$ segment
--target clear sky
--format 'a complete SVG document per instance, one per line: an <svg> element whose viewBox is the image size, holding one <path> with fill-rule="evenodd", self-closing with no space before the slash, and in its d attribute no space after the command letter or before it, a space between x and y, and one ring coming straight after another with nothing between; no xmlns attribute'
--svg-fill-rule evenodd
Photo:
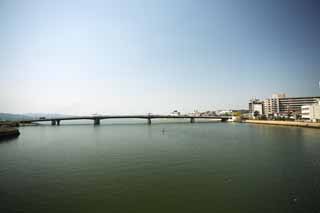
<svg viewBox="0 0 320 213"><path fill-rule="evenodd" d="M291 96L305 96L320 95L319 83L320 77L320 7L316 0L276 0L242 0L126 0L103 1L61 0L50 1L42 0L0 0L0 112L16 113L41 112L72 114L76 115L98 113L114 114L143 113L168 113L176 109L182 111L246 108L248 100L253 96L265 98L276 92L283 92Z"/></svg>

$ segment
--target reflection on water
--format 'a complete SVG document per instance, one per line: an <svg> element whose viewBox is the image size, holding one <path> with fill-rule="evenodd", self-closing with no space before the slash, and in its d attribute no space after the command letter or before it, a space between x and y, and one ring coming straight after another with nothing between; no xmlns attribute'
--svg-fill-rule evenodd
<svg viewBox="0 0 320 213"><path fill-rule="evenodd" d="M287 212L319 212L318 199L320 195L320 149L319 130L290 127L282 127L225 123L197 123L191 124L187 121L167 122L156 121L150 126L143 120L129 122L104 121L101 126L86 125L90 122L80 124L64 123L60 126L44 125L20 128L21 136L9 143L0 143L0 195L2 199L0 212L132 212Z"/></svg>
<svg viewBox="0 0 320 213"><path fill-rule="evenodd" d="M4 143L9 142L16 141L18 136L8 136L6 137L0 138L0 143Z"/></svg>

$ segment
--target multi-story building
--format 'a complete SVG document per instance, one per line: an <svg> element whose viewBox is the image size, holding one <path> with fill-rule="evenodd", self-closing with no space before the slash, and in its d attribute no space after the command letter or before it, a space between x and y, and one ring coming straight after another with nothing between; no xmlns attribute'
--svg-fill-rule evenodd
<svg viewBox="0 0 320 213"><path fill-rule="evenodd" d="M249 112L253 117L256 112L260 115L264 115L264 102L259 100L260 99L252 98L249 103Z"/></svg>
<svg viewBox="0 0 320 213"><path fill-rule="evenodd" d="M318 102L317 99L319 99L320 97L294 97L290 98L287 98L279 99L279 113L282 114L301 114L301 108L303 105L307 105L314 104Z"/></svg>
<svg viewBox="0 0 320 213"><path fill-rule="evenodd" d="M266 116L271 116L279 114L280 109L279 105L280 106L279 100L282 98L286 98L286 94L273 94L272 97L264 100L264 111Z"/></svg>
<svg viewBox="0 0 320 213"><path fill-rule="evenodd" d="M268 116L276 114L279 110L279 102L278 100L280 99L275 99L269 98L271 99L265 99L264 102L264 111L266 116Z"/></svg>
<svg viewBox="0 0 320 213"><path fill-rule="evenodd" d="M273 93L272 98L266 99L264 101L264 111L266 116L283 115L281 116L296 115L301 115L301 110L303 105L308 105L312 104L317 103L317 99L319 99L320 97L288 97L287 98L285 94L274 94Z"/></svg>
<svg viewBox="0 0 320 213"><path fill-rule="evenodd" d="M264 101L260 101L259 99L254 98L250 100L249 105L249 112L253 115L255 111L258 111L260 115L266 115L267 117L272 116L285 116L298 115L302 115L302 109L307 110L308 106L317 103L320 98L320 96L312 97L288 97L287 98L285 94L273 94L271 98L265 99ZM302 107L302 106L307 106L303 108Z"/></svg>
<svg viewBox="0 0 320 213"><path fill-rule="evenodd" d="M320 98L317 103L309 105L305 105L301 107L302 119L309 120L316 122L320 121Z"/></svg>
<svg viewBox="0 0 320 213"><path fill-rule="evenodd" d="M311 116L310 118L310 111L311 105L305 105L301 107L301 109L302 119L309 120L310 120Z"/></svg>

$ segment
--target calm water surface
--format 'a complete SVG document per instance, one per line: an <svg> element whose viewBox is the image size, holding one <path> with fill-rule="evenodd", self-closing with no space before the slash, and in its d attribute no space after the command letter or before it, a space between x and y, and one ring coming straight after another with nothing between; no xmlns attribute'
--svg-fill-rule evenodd
<svg viewBox="0 0 320 213"><path fill-rule="evenodd" d="M20 138L0 143L0 212L140 212L261 212L302 212L311 213L320 211L320 130L299 128L225 123L157 123L150 126L143 123L105 123L99 126L66 124L58 126L45 125L33 127L20 127Z"/></svg>

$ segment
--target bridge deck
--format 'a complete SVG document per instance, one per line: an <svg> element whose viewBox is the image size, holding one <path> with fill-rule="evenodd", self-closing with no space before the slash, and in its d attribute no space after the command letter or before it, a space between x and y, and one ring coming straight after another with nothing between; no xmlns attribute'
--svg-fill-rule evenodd
<svg viewBox="0 0 320 213"><path fill-rule="evenodd" d="M184 115L180 116L162 115L108 115L106 116L84 116L64 117L51 118L41 119L23 120L20 122L41 122L52 121L73 120L92 120L113 119L229 119L232 117L230 116L192 116Z"/></svg>

